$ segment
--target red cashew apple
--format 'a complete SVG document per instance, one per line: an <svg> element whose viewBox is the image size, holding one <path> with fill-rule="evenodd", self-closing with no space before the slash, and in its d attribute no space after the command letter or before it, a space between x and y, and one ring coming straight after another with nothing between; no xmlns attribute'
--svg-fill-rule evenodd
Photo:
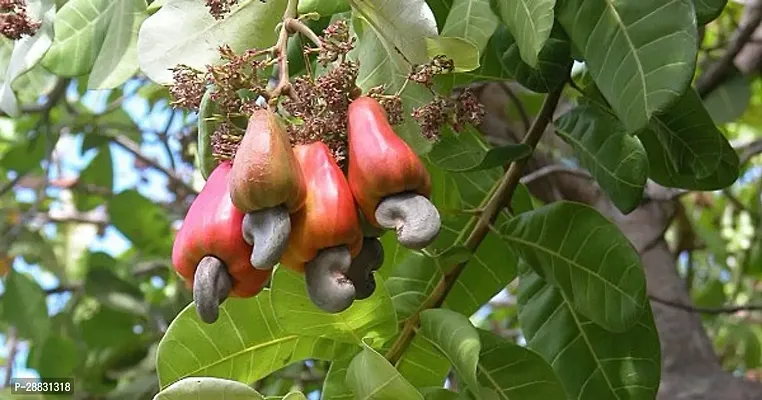
<svg viewBox="0 0 762 400"><path fill-rule="evenodd" d="M348 110L348 182L356 201L368 223L374 226L396 230L398 241L404 246L415 249L425 248L436 238L441 226L439 213L429 199L431 191L431 181L428 172L419 157L394 131L382 106L373 98L364 96L358 98L351 103Z"/></svg>
<svg viewBox="0 0 762 400"><path fill-rule="evenodd" d="M283 252L290 233L290 215L302 207L306 198L304 180L299 166L294 155L287 133L275 113L269 110L264 109L255 111L249 119L247 129L236 151L230 176L230 194L233 204L245 213L243 225L244 240L253 246L250 263L260 269L271 269L279 260Z"/></svg>
<svg viewBox="0 0 762 400"><path fill-rule="evenodd" d="M291 216L291 232L286 249L281 260L281 265L292 270L304 273L308 293L313 303L325 311L334 313L342 311L351 306L356 294L354 285L347 275L353 259L360 253L363 243L363 235L351 191L342 170L338 167L327 146L321 142L295 146L294 152L302 170L307 190L305 206Z"/></svg>
<svg viewBox="0 0 762 400"><path fill-rule="evenodd" d="M251 246L244 241L242 233L242 222L245 215L232 204L228 189L228 181L232 165L227 161L219 164L212 172L202 190L194 200L175 239L172 252L172 262L175 269L185 280L189 287L193 288L194 298L199 316L204 322L211 323L217 320L219 305L230 295L237 297L252 297L260 292L269 278L270 272L252 268L250 262Z"/></svg>

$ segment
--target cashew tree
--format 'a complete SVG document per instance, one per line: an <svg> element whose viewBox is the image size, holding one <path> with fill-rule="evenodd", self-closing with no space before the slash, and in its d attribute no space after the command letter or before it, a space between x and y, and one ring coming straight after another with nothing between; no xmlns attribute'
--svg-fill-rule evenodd
<svg viewBox="0 0 762 400"><path fill-rule="evenodd" d="M0 94L0 265L4 277L0 319L6 350L4 396L18 394L21 377L71 384L44 398L170 399L222 398L495 399L762 399L762 289L762 257L760 172L762 91L758 74L762 65L762 2L715 0L0 0L1 63Z"/></svg>

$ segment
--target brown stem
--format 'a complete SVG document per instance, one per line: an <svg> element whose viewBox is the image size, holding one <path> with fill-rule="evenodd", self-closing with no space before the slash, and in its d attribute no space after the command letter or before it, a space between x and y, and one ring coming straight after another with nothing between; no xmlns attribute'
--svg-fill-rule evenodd
<svg viewBox="0 0 762 400"><path fill-rule="evenodd" d="M268 93L269 98L269 102L272 106L278 99L283 94L287 95L295 101L299 100L295 93L291 88L288 60L287 46L289 34L291 29L295 29L310 30L305 26L296 28L294 25L300 21L295 19L297 16L297 6L298 0L289 0L285 10L278 40L271 50L273 55L277 57L277 63L279 75L278 83L274 89Z"/></svg>
<svg viewBox="0 0 762 400"><path fill-rule="evenodd" d="M316 33L299 19L290 18L285 21L285 26L287 30L291 33L299 33L305 37L318 47L322 46L321 40Z"/></svg>
<svg viewBox="0 0 762 400"><path fill-rule="evenodd" d="M18 343L17 332L16 327L10 326L7 333L7 340L8 352L6 368L6 373L4 379L4 387L9 387L13 374L13 364L15 360L18 349Z"/></svg>
<svg viewBox="0 0 762 400"><path fill-rule="evenodd" d="M492 224L499 214L509 203L521 177L525 165L531 157L526 157L511 164L498 186L489 198L472 231L465 241L463 246L471 252L475 252L488 233ZM420 320L420 313L427 309L440 307L467 264L461 263L456 265L446 273L415 314L405 321L400 334L385 356L393 365L397 363L412 340ZM548 94L544 101L540 112L523 141L527 145L534 149L551 121L564 87L562 86Z"/></svg>

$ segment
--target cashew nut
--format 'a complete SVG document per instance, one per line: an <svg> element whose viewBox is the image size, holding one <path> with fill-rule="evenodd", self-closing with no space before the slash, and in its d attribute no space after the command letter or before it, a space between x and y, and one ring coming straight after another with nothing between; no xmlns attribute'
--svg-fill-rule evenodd
<svg viewBox="0 0 762 400"><path fill-rule="evenodd" d="M424 196L409 191L384 198L376 208L375 216L378 223L384 228L396 230L397 238L400 244L411 249L421 249L432 243L440 231L441 225L440 216L435 206Z"/></svg>
<svg viewBox="0 0 762 400"><path fill-rule="evenodd" d="M270 270L278 263L286 247L291 229L290 216L287 209L284 205L273 207L247 213L244 217L242 225L243 238L248 244L253 246L250 262L256 268L262 270Z"/></svg>
<svg viewBox="0 0 762 400"><path fill-rule="evenodd" d="M227 298L232 286L232 279L222 261L215 257L211 256L205 256L198 264L194 275L193 292L193 296L196 307L197 314L202 321L209 324L213 323L218 319L219 311L219 307Z"/></svg>
<svg viewBox="0 0 762 400"><path fill-rule="evenodd" d="M356 293L355 300L362 300L369 297L374 293L376 286L373 272L379 269L383 263L384 259L384 250L382 244L378 239L371 237L364 238L362 249L359 254L353 259L347 275L354 285Z"/></svg>
<svg viewBox="0 0 762 400"><path fill-rule="evenodd" d="M350 307L354 300L356 292L354 284L346 275L352 262L350 251L347 246L338 246L320 250L315 258L305 265L305 281L309 297L316 306L329 313L338 313Z"/></svg>

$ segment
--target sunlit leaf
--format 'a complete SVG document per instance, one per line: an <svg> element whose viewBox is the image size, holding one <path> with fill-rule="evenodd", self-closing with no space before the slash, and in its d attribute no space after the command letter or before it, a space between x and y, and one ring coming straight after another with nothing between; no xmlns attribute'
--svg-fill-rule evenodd
<svg viewBox="0 0 762 400"><path fill-rule="evenodd" d="M454 0L448 14L447 19L439 35L446 37L448 36L462 38L473 44L476 48L477 52L476 56L479 57L498 24L498 18L494 14L491 9L489 0Z"/></svg>
<svg viewBox="0 0 762 400"><path fill-rule="evenodd" d="M554 14L555 0L492 0L498 14L516 40L522 58L529 66L535 68L538 64L538 56L549 36L554 23Z"/></svg>
<svg viewBox="0 0 762 400"><path fill-rule="evenodd" d="M217 64L220 60L218 49L221 45L229 45L233 51L240 52L252 48L263 48L273 45L276 40L276 24L280 22L286 4L286 0L270 0L263 2L256 0L240 0L234 10L222 20L215 20L204 3L196 0L167 0L160 10L148 18L141 26L138 39L138 57L140 68L150 79L159 84L172 84L172 72L169 70L179 64L184 64L203 71L208 64Z"/></svg>
<svg viewBox="0 0 762 400"><path fill-rule="evenodd" d="M24 338L32 339L38 343L43 343L51 328L51 324L46 303L46 296L43 290L33 279L26 275L13 270L6 277L4 282L5 292L2 298L3 318L16 327L20 336Z"/></svg>
<svg viewBox="0 0 762 400"><path fill-rule="evenodd" d="M370 399L423 399L422 395L380 354L363 342L363 351L356 355L349 364L346 374L346 383L355 394L355 398Z"/></svg>
<svg viewBox="0 0 762 400"><path fill-rule="evenodd" d="M175 383L163 390L154 397L154 400L195 400L205 398L219 398L227 400L263 400L266 398L249 386L243 383L229 380L207 377L201 377L197 378L186 378Z"/></svg>
<svg viewBox="0 0 762 400"><path fill-rule="evenodd" d="M192 376L211 376L245 382L250 382L260 379L285 366L301 360L312 359L330 360L341 357L357 347L352 345L343 345L329 339L285 333L273 311L270 298L271 294L269 288L254 297L246 299L230 298L222 304L218 320L213 324L204 324L198 317L193 303L184 309L172 323L159 344L157 362L157 372L161 386L165 387L182 378Z"/></svg>
<svg viewBox="0 0 762 400"><path fill-rule="evenodd" d="M386 290L383 278L377 277L377 287L372 296L366 299L355 301L351 307L339 313L333 314L322 311L311 301L307 293L304 276L285 268L278 267L272 275L271 294L274 312L283 331L291 334L321 336L332 340L360 345L361 339L368 336L383 342L396 334L397 328L395 314L391 298Z"/></svg>

